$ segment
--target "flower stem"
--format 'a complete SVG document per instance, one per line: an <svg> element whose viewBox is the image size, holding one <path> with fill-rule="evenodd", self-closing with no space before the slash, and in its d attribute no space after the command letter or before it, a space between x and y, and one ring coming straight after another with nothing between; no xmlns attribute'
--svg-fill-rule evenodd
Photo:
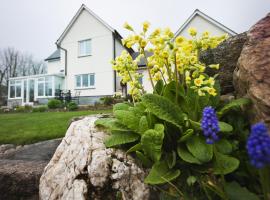
<svg viewBox="0 0 270 200"><path fill-rule="evenodd" d="M178 83L179 85L178 80L178 73L176 59L176 54L174 55L175 69L175 76L176 90L176 95L175 102L177 105L178 101L178 86L179 88Z"/></svg>
<svg viewBox="0 0 270 200"><path fill-rule="evenodd" d="M263 190L264 200L269 200L270 198L270 171L268 167L264 167L264 168L259 170L260 179L261 185Z"/></svg>

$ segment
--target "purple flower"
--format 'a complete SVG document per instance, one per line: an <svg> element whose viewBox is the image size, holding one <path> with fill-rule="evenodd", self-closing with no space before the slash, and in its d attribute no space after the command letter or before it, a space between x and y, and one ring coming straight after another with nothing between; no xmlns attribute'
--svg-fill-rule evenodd
<svg viewBox="0 0 270 200"><path fill-rule="evenodd" d="M257 169L262 168L267 165L270 165L270 136L267 129L266 125L263 123L257 123L251 127L251 133L248 139L246 147L247 149L250 160L250 162L254 167L259 168Z"/></svg>
<svg viewBox="0 0 270 200"><path fill-rule="evenodd" d="M201 127L203 131L203 133L206 138L206 143L208 144L212 144L217 141L219 140L219 138L217 134L220 130L218 123L218 121L215 110L210 106L209 107L205 107L203 111L203 114L201 123Z"/></svg>

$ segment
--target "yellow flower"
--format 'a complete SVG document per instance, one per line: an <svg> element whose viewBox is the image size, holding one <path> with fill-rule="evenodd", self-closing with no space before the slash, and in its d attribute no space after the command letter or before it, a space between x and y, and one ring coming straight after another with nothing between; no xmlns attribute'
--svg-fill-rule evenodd
<svg viewBox="0 0 270 200"><path fill-rule="evenodd" d="M141 37L139 35L135 35L134 38L134 39L136 42L140 41Z"/></svg>
<svg viewBox="0 0 270 200"><path fill-rule="evenodd" d="M203 83L203 81L205 77L202 75L200 75L199 78L194 79L194 84L198 87L200 87Z"/></svg>
<svg viewBox="0 0 270 200"><path fill-rule="evenodd" d="M208 31L204 31L206 32L203 32L202 36L206 38L210 37L209 36L209 32Z"/></svg>
<svg viewBox="0 0 270 200"><path fill-rule="evenodd" d="M215 82L215 81L213 77L210 77L207 81L208 84L210 84L210 86L214 86Z"/></svg>
<svg viewBox="0 0 270 200"><path fill-rule="evenodd" d="M197 30L194 28L189 28L188 31L191 36L196 36L197 34Z"/></svg>
<svg viewBox="0 0 270 200"><path fill-rule="evenodd" d="M126 21L123 26L124 28L128 30L133 31L133 29Z"/></svg>
<svg viewBox="0 0 270 200"><path fill-rule="evenodd" d="M205 94L200 88L198 91L198 95L201 96L205 96Z"/></svg>
<svg viewBox="0 0 270 200"><path fill-rule="evenodd" d="M210 88L207 88L207 92L211 95L214 96L218 95L217 94L215 89L211 87L212 88L208 87Z"/></svg>
<svg viewBox="0 0 270 200"><path fill-rule="evenodd" d="M145 48L147 44L147 41L143 39L140 41L140 44L141 48Z"/></svg>
<svg viewBox="0 0 270 200"><path fill-rule="evenodd" d="M208 66L211 68L216 69L218 70L219 68L219 64L213 64Z"/></svg>
<svg viewBox="0 0 270 200"><path fill-rule="evenodd" d="M148 29L150 25L150 23L146 21L143 23L143 30L145 33Z"/></svg>
<svg viewBox="0 0 270 200"><path fill-rule="evenodd" d="M175 39L175 43L178 45L182 45L180 44L184 41L184 37L183 36L179 36Z"/></svg>

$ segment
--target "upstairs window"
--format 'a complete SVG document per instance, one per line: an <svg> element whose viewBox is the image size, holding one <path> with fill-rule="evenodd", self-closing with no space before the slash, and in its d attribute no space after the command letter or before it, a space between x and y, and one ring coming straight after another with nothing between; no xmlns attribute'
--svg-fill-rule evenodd
<svg viewBox="0 0 270 200"><path fill-rule="evenodd" d="M87 74L77 75L75 77L76 87L77 89L86 88L93 88L95 85L95 74L93 73L89 74Z"/></svg>
<svg viewBox="0 0 270 200"><path fill-rule="evenodd" d="M79 41L79 55L78 55L79 57L83 56L87 56L91 55L92 51L91 53L92 49L91 51L91 39L89 39L85 40Z"/></svg>

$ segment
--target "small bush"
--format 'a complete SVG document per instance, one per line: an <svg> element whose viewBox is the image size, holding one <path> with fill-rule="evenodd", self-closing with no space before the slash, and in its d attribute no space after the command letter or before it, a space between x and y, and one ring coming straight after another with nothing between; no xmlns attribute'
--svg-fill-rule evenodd
<svg viewBox="0 0 270 200"><path fill-rule="evenodd" d="M41 106L39 107L33 108L33 112L45 112L49 109L48 108L47 106Z"/></svg>
<svg viewBox="0 0 270 200"><path fill-rule="evenodd" d="M33 108L31 105L26 105L24 106L25 112L31 112Z"/></svg>
<svg viewBox="0 0 270 200"><path fill-rule="evenodd" d="M14 111L19 112L25 112L26 111L24 106L19 106L15 108Z"/></svg>
<svg viewBox="0 0 270 200"><path fill-rule="evenodd" d="M110 96L105 96L107 97L104 97L101 99L104 105L112 105L114 102L114 98Z"/></svg>
<svg viewBox="0 0 270 200"><path fill-rule="evenodd" d="M59 100L55 99L51 99L50 101L49 99L48 106L51 110L52 109L61 108L62 106L62 102Z"/></svg>
<svg viewBox="0 0 270 200"><path fill-rule="evenodd" d="M70 102L67 104L67 108L71 111L77 110L78 109L78 105L74 102Z"/></svg>

